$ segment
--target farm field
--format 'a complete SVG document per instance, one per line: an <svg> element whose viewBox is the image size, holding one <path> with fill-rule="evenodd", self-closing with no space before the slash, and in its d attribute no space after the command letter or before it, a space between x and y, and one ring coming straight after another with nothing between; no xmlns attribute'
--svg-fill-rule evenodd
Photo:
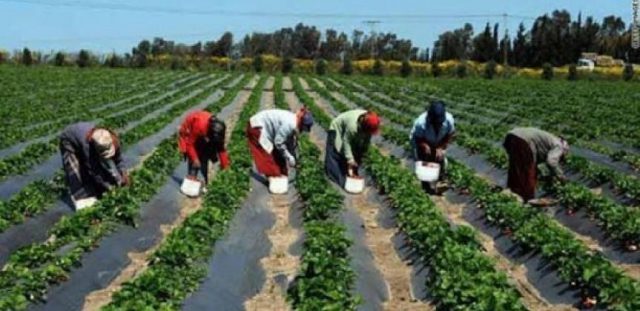
<svg viewBox="0 0 640 311"><path fill-rule="evenodd" d="M0 240L0 310L583 310L640 310L640 147L640 90L635 83L596 81L545 81L519 78L494 80L252 73L117 69L29 68L0 65ZM71 209L60 166L57 135L67 124L86 119L116 130L122 139L124 160L132 173L133 185L110 192L94 207L77 212ZM546 184L544 190L559 202L545 209L525 205L505 191L507 158L501 143L511 127L537 126L568 138L572 152L565 165L570 181L565 184ZM287 195L272 195L254 171L244 131L248 120L257 111L270 108L296 109L304 105L312 111L317 125L299 140L299 164ZM375 110L383 119L383 129L369 150L364 164L367 188L361 195L349 195L326 178L323 163L328 126L337 113L356 108ZM213 167L207 193L196 200L183 197L179 186L187 171L177 148L177 128L188 112L200 109L210 110L226 122L231 169L222 171ZM457 136L449 152L448 189L441 196L426 194L415 177L408 141L411 124L432 99L442 99L456 119Z"/></svg>

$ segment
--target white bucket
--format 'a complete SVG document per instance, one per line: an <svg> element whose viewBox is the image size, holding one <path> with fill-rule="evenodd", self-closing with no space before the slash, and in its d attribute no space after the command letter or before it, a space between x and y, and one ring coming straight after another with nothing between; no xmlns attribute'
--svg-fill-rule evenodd
<svg viewBox="0 0 640 311"><path fill-rule="evenodd" d="M430 162L416 161L415 164L415 172L419 180L425 182L436 182L439 178L441 168L439 163Z"/></svg>
<svg viewBox="0 0 640 311"><path fill-rule="evenodd" d="M269 177L269 191L273 194L286 194L288 190L288 185L289 181L288 176L280 176L278 177Z"/></svg>
<svg viewBox="0 0 640 311"><path fill-rule="evenodd" d="M364 178L360 177L347 177L346 179L345 186L345 190L350 193L355 194L357 194L362 193L365 187L365 182Z"/></svg>
<svg viewBox="0 0 640 311"><path fill-rule="evenodd" d="M187 178L185 178L182 184L180 189L182 193L189 197L197 197L200 195L202 183L200 181Z"/></svg>
<svg viewBox="0 0 640 311"><path fill-rule="evenodd" d="M78 200L72 199L76 211L91 207L92 206L98 202L97 198L93 197L88 197L90 198L86 198Z"/></svg>

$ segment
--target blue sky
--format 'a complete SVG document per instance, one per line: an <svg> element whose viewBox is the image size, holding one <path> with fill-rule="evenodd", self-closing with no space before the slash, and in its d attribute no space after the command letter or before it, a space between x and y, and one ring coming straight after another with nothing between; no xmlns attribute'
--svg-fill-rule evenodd
<svg viewBox="0 0 640 311"><path fill-rule="evenodd" d="M568 9L574 19L579 12L593 16L598 20L610 14L621 16L628 23L631 19L631 0L553 0L530 0L526 1L506 0L456 0L442 1L408 0L387 1L379 0L331 0L315 1L301 0L295 1L273 0L264 1L230 0L207 1L147 0L0 0L0 49L13 50L27 46L41 51L58 50L74 51L84 48L99 52L125 52L142 39L158 36L184 43L216 39L225 31L233 31L236 40L253 31L271 31L284 27L291 27L300 22L317 26L322 30L330 28L351 33L353 29L370 30L362 21L369 20L378 20L382 22L374 28L378 31L391 31L421 47L431 46L441 32L461 26L466 21L471 22L477 32L483 29L485 22L502 23L502 17L460 17L460 15L499 15L506 13L511 15L535 17L559 9ZM512 35L521 21L530 26L531 20L518 17L508 18L508 25Z"/></svg>

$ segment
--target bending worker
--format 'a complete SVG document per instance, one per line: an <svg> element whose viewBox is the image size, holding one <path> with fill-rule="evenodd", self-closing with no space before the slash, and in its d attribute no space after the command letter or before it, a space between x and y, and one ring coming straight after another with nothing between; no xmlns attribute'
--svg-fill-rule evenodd
<svg viewBox="0 0 640 311"><path fill-rule="evenodd" d="M216 163L219 159L221 169L227 169L230 165L230 161L225 146L225 141L226 125L209 112L205 111L195 111L187 115L180 127L179 132L179 150L188 162L188 173L187 178L194 180L198 180L198 171L202 174L206 185L208 182L208 162ZM206 187L202 189L206 192Z"/></svg>
<svg viewBox="0 0 640 311"><path fill-rule="evenodd" d="M521 196L525 202L534 198L537 184L537 170L538 164L546 163L553 177L564 182L565 178L560 165L564 160L569 151L569 146L566 140L545 131L535 128L528 127L526 128L516 128L510 131L506 137L503 145L509 157L508 178L507 185L511 191Z"/></svg>
<svg viewBox="0 0 640 311"><path fill-rule="evenodd" d="M455 134L454 118L450 113L446 112L445 104L441 101L433 101L426 112L422 113L414 122L410 135L410 139L414 152L414 157L417 161L434 162L441 164L441 177L446 168L446 150L448 146Z"/></svg>
<svg viewBox="0 0 640 311"><path fill-rule="evenodd" d="M351 177L357 176L359 167L362 163L362 160L368 149L372 136L378 133L380 126L380 119L375 112L357 109L342 113L333 120L330 126L327 139L325 163L325 168L329 178L344 188L347 176Z"/></svg>
<svg viewBox="0 0 640 311"><path fill-rule="evenodd" d="M123 163L119 141L115 133L107 129L96 127L93 123L81 122L69 126L61 132L59 145L67 184L73 201L77 209L88 207L77 204L80 200L99 198L106 192L114 188L129 184L129 178Z"/></svg>
<svg viewBox="0 0 640 311"><path fill-rule="evenodd" d="M264 110L251 117L248 123L246 131L249 146L258 172L268 177L288 176L288 167L294 167L296 164L296 152L297 134L301 132L309 132L314 122L312 115L306 108L302 108L296 113L285 110L279 109Z"/></svg>

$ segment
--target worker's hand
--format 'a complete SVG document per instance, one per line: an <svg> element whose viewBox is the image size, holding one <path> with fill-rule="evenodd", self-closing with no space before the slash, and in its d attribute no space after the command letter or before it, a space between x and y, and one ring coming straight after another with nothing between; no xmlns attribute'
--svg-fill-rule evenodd
<svg viewBox="0 0 640 311"><path fill-rule="evenodd" d="M123 172L122 175L122 186L130 186L131 184L131 179L129 174L127 173L129 172Z"/></svg>
<svg viewBox="0 0 640 311"><path fill-rule="evenodd" d="M198 181L198 179L197 175L187 175L186 178L187 179L195 181Z"/></svg>
<svg viewBox="0 0 640 311"><path fill-rule="evenodd" d="M435 155L435 159L437 162L441 162L443 161L445 156L445 152L444 149L440 148L437 148L436 151Z"/></svg>
<svg viewBox="0 0 640 311"><path fill-rule="evenodd" d="M425 143L421 143L423 144L420 144L420 146L425 155L427 155L427 156L431 154L431 149L429 145Z"/></svg>
<svg viewBox="0 0 640 311"><path fill-rule="evenodd" d="M358 175L358 164L354 161L350 161L347 165L348 171L348 175L349 177L353 177Z"/></svg>
<svg viewBox="0 0 640 311"><path fill-rule="evenodd" d="M556 176L555 178L555 182L556 181L563 184L568 182L568 180L566 176Z"/></svg>
<svg viewBox="0 0 640 311"><path fill-rule="evenodd" d="M296 165L296 161L295 157L291 155L287 155L286 158L288 159L286 159L289 166L290 167L295 167Z"/></svg>
<svg viewBox="0 0 640 311"><path fill-rule="evenodd" d="M227 152L225 151L226 152L222 152L219 154L220 166L222 170L228 169L230 167L231 163L230 159Z"/></svg>

